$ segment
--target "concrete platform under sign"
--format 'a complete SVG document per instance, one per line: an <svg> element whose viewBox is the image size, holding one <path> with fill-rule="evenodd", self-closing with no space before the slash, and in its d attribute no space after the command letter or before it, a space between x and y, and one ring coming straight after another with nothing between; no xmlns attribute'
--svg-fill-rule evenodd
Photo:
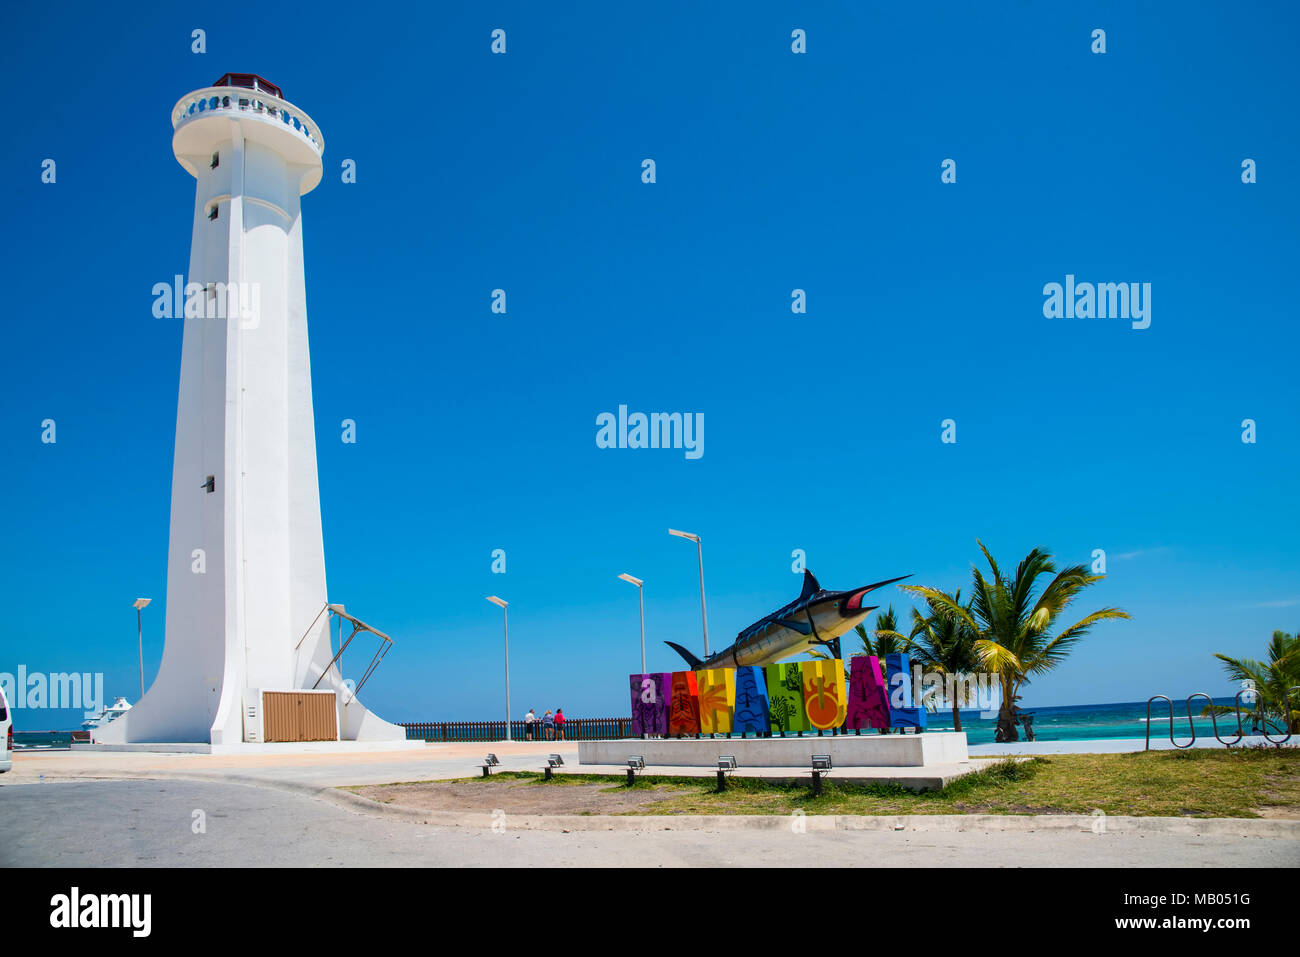
<svg viewBox="0 0 1300 957"><path fill-rule="evenodd" d="M633 755L643 757L646 767L703 767L715 769L719 755L734 755L739 768L787 768L810 769L812 754L830 754L834 768L874 767L885 768L919 768L934 765L953 765L970 761L965 732L943 732L897 735L884 735L873 733L860 735L813 735L761 738L726 737L625 739L578 742L579 764L626 767L627 758Z"/></svg>
<svg viewBox="0 0 1300 957"><path fill-rule="evenodd" d="M875 783L895 784L914 791L942 789L954 780L999 762L994 759L976 759L968 761L929 765L921 767L849 767L837 768L825 774L824 780L859 785ZM810 783L811 767L738 767L729 777L750 778L775 783ZM697 766L656 766L639 773L637 777L688 777L713 778L717 769ZM584 765L561 767L556 774L579 777L586 775L624 775L628 769L626 765Z"/></svg>

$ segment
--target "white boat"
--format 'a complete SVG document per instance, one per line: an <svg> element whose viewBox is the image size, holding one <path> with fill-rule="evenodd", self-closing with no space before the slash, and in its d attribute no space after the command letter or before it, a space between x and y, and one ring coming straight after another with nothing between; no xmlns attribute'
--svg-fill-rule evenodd
<svg viewBox="0 0 1300 957"><path fill-rule="evenodd" d="M90 730L111 722L131 709L132 705L123 697L117 697L111 705L86 719L82 724L82 728Z"/></svg>

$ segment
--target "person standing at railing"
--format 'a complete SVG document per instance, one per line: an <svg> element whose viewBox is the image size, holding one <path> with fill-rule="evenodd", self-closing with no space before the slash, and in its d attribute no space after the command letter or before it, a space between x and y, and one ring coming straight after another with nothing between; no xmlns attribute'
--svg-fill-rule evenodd
<svg viewBox="0 0 1300 957"><path fill-rule="evenodd" d="M557 707L554 719L554 726L559 741L565 741L565 718L563 714L562 708Z"/></svg>
<svg viewBox="0 0 1300 957"><path fill-rule="evenodd" d="M551 711L547 709L542 719L542 726L543 738L548 741L554 739L555 725L554 716Z"/></svg>
<svg viewBox="0 0 1300 957"><path fill-rule="evenodd" d="M532 740L534 726L537 720L533 710L530 708L524 719L525 729L525 740Z"/></svg>

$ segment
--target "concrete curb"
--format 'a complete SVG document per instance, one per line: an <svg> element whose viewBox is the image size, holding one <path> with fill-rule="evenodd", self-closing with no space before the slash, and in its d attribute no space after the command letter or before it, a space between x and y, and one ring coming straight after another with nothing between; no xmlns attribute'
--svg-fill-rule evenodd
<svg viewBox="0 0 1300 957"><path fill-rule="evenodd" d="M503 820L506 830L655 832L660 831L794 831L796 823L806 831L888 831L920 833L1070 831L1133 835L1154 834L1300 840L1300 820L1229 818L1189 818L1074 815L1009 815L985 814L917 815L542 815L507 814L495 820L490 812L462 812L423 810L381 803L341 788L223 773L159 774L155 772L119 770L110 775L83 774L46 780L51 784L88 781L137 780L215 782L267 788L321 800L353 812L436 826L487 829Z"/></svg>
<svg viewBox="0 0 1300 957"><path fill-rule="evenodd" d="M342 790L328 799L366 813L391 816L431 825L488 829L500 819L508 830L649 832L654 831L794 831L797 825L805 831L886 831L948 833L970 831L1002 832L1065 831L1094 832L1101 834L1180 834L1190 836L1225 836L1300 840L1300 821L1262 819L1149 817L1072 815L812 815L534 815L508 814L496 821L489 812L427 811L382 804Z"/></svg>

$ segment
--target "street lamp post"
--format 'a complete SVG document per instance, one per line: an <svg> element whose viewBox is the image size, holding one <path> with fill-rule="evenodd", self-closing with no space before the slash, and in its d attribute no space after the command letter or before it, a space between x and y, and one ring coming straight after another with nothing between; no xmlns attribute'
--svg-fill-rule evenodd
<svg viewBox="0 0 1300 957"><path fill-rule="evenodd" d="M497 605L503 609L503 625L505 645L505 678L506 708L505 739L508 743L511 739L511 719L509 681L508 619L508 603L497 596L487 596L487 600Z"/></svg>
<svg viewBox="0 0 1300 957"><path fill-rule="evenodd" d="M688 532L680 532L673 528L669 528L668 533L694 542L699 558L699 617L705 625L705 658L708 658L708 612L705 606L705 547L699 541L699 535Z"/></svg>
<svg viewBox="0 0 1300 957"><path fill-rule="evenodd" d="M643 585L643 580L637 578L629 574L623 573L618 576L618 578L633 584L638 587L640 611L641 641L641 674L646 674L645 643L644 614Z"/></svg>
<svg viewBox="0 0 1300 957"><path fill-rule="evenodd" d="M143 676L142 630L142 609L148 605L152 600L148 598L137 598L132 606L137 610L139 662L141 697L145 694Z"/></svg>
<svg viewBox="0 0 1300 957"><path fill-rule="evenodd" d="M697 544L701 597L701 606L703 627L704 655L706 659L710 656L707 625L707 615L705 599L702 558L702 545L700 536L691 533L670 529L668 534L690 540Z"/></svg>

